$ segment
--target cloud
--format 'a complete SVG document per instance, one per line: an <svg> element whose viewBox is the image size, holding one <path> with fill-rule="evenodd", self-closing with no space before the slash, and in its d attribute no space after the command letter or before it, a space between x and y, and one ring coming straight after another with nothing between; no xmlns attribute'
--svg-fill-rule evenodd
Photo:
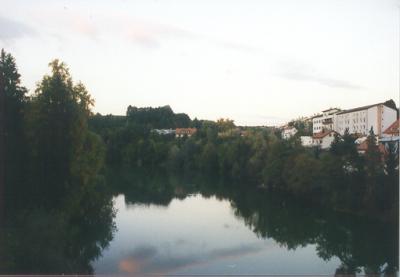
<svg viewBox="0 0 400 277"><path fill-rule="evenodd" d="M215 39L210 39L211 42L226 49L230 49L242 52L253 53L258 53L263 51L263 49L258 47L253 46L241 43L234 42L228 41L223 41Z"/></svg>
<svg viewBox="0 0 400 277"><path fill-rule="evenodd" d="M325 86L333 88L339 88L355 90L362 89L362 86L357 85L345 80L336 79L327 77L318 72L313 68L304 64L300 64L296 62L284 62L279 65L281 71L277 75L284 78L291 80L302 81L307 81L316 83Z"/></svg>
<svg viewBox="0 0 400 277"><path fill-rule="evenodd" d="M260 245L240 245L240 246L229 248L218 249L210 252L209 258L210 260L235 257L256 253L261 251L264 248Z"/></svg>
<svg viewBox="0 0 400 277"><path fill-rule="evenodd" d="M192 39L203 40L211 44L228 49L244 52L249 52L254 53L263 51L263 49L242 43L218 39L205 34L196 33L186 29L166 24L161 24L152 22L135 20L137 21L130 21L126 24L129 26L126 33L128 38L133 42L148 48L159 48L162 44L163 40L170 39Z"/></svg>
<svg viewBox="0 0 400 277"><path fill-rule="evenodd" d="M28 26L24 24L4 17L0 16L0 39L3 40L10 40L15 39L26 36L30 36L35 34L34 30Z"/></svg>
<svg viewBox="0 0 400 277"><path fill-rule="evenodd" d="M146 265L153 257L157 255L157 250L155 247L151 246L142 246L137 248L133 250L133 252L129 254L128 258L121 260L118 265L119 270L123 272L129 273L133 273L141 271L142 267Z"/></svg>
<svg viewBox="0 0 400 277"><path fill-rule="evenodd" d="M92 22L86 18L81 16L76 16L72 22L72 26L73 30L82 35L93 39L96 39L98 34L98 31L93 23L94 22Z"/></svg>
<svg viewBox="0 0 400 277"><path fill-rule="evenodd" d="M130 23L126 33L128 38L135 43L136 43L145 47L152 48L159 47L164 39L184 39L193 38L197 36L195 34L187 30L170 25L164 24L159 24L146 22L136 21Z"/></svg>
<svg viewBox="0 0 400 277"><path fill-rule="evenodd" d="M169 255L162 255L154 246L142 246L135 249L130 255L119 262L118 266L120 271L126 273L154 273L161 274L171 272L175 272L181 269L204 264L218 260L228 259L234 257L241 257L245 255L253 254L263 250L264 246L258 244L256 245L240 245L235 247L229 248L216 249L202 255L193 255L177 256L173 257Z"/></svg>

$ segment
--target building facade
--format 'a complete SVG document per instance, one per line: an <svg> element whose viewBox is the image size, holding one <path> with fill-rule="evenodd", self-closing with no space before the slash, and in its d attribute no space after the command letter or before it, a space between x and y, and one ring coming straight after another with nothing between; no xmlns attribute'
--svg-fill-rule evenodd
<svg viewBox="0 0 400 277"><path fill-rule="evenodd" d="M335 128L334 130L343 135L347 128L351 134L358 134L362 136L368 135L371 128L377 136L381 137L383 133L397 118L397 112L395 109L388 107L382 103L371 105L343 111L336 114L336 123L334 124Z"/></svg>
<svg viewBox="0 0 400 277"><path fill-rule="evenodd" d="M282 138L284 139L288 139L292 137L298 132L296 128L295 127L287 126L289 127L285 127L282 131Z"/></svg>
<svg viewBox="0 0 400 277"><path fill-rule="evenodd" d="M175 136L178 138L185 137L190 137L196 133L197 131L197 129L195 128L176 128L175 132Z"/></svg>
<svg viewBox="0 0 400 277"><path fill-rule="evenodd" d="M302 146L306 147L310 147L314 146L313 141L313 140L312 136L301 136L300 138Z"/></svg>
<svg viewBox="0 0 400 277"><path fill-rule="evenodd" d="M341 110L337 108L332 108L322 111L322 114L313 117L313 134L315 134L326 131L331 130L336 130L336 116Z"/></svg>
<svg viewBox="0 0 400 277"><path fill-rule="evenodd" d="M335 134L336 132L331 130L327 130L313 135L312 140L313 138L313 146L316 146L321 148L322 149L328 149L332 146L331 145L335 138Z"/></svg>

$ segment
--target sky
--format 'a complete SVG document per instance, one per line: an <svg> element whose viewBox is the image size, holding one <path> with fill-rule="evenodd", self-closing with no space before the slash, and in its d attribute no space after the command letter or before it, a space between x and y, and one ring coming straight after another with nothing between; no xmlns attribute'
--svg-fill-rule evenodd
<svg viewBox="0 0 400 277"><path fill-rule="evenodd" d="M32 92L45 73L49 73L48 63L56 57L68 64L73 80L83 82L95 100L94 112L105 114L125 114L128 105L141 107L170 105L175 112L185 112L192 118L209 119L230 118L240 125L279 125L291 119L315 114L330 107L352 108L393 99L399 105L399 46L400 0L207 0L99 0L95 1L59 0L0 0L0 46L15 57L24 85Z"/></svg>

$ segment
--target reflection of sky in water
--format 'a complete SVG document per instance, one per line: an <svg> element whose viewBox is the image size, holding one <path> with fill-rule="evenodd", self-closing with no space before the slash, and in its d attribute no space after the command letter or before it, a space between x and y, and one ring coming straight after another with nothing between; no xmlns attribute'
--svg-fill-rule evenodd
<svg viewBox="0 0 400 277"><path fill-rule="evenodd" d="M199 195L191 196L183 200L174 199L168 207L156 206L125 205L124 196L120 195L115 200L115 205L118 210L116 221L118 230L108 249L104 251L103 257L93 264L97 273L136 273L221 274L258 274L262 273L275 274L332 274L340 263L336 258L326 263L317 256L313 245L291 251L281 247L271 239L264 240L259 238L249 229L244 225L243 221L235 217L228 201L220 201L213 197L205 198Z"/></svg>

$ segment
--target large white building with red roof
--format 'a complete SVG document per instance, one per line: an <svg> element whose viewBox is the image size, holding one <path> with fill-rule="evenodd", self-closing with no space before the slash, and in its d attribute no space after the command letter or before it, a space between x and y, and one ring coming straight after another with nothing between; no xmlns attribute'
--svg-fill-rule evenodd
<svg viewBox="0 0 400 277"><path fill-rule="evenodd" d="M397 111L394 109L385 105L386 104L382 103L376 104L360 107L343 111L336 114L336 126L335 130L342 136L347 128L351 134L368 135L371 128L377 136L381 137L383 133L393 122L397 120Z"/></svg>
<svg viewBox="0 0 400 277"><path fill-rule="evenodd" d="M369 105L341 111L339 108L333 108L323 111L320 115L313 117L313 134L315 134L331 130L335 131L342 135L343 135L346 129L348 129L350 134L357 134L361 136L368 135L371 128L377 136L381 137L383 133L393 122L397 120L397 110L382 103L376 103L378 104Z"/></svg>

